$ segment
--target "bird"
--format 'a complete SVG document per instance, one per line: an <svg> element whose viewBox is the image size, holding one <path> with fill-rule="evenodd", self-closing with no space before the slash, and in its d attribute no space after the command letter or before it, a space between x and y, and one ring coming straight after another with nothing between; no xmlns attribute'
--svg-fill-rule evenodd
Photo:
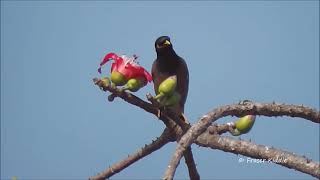
<svg viewBox="0 0 320 180"><path fill-rule="evenodd" d="M175 105L167 108L171 110L176 113L186 122L188 121L184 115L184 111L185 105L187 98L189 86L189 71L186 63L184 59L177 55L175 51L171 42L170 37L166 36L162 36L157 38L155 42L155 48L157 56L153 63L151 72L154 86L155 93L158 95L159 93L159 88L160 84L170 77L175 76L177 79L177 83L175 88L175 92L179 94L180 98L178 103Z"/></svg>

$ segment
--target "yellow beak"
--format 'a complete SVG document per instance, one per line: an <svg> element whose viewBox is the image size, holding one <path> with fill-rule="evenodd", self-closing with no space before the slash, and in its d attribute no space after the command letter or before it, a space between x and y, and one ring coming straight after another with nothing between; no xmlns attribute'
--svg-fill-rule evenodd
<svg viewBox="0 0 320 180"><path fill-rule="evenodd" d="M171 44L169 40L165 40L164 45L170 45Z"/></svg>

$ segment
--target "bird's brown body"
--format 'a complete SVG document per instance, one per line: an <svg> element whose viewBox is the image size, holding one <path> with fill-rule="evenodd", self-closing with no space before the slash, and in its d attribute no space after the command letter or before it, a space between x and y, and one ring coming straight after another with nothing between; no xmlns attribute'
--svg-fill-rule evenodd
<svg viewBox="0 0 320 180"><path fill-rule="evenodd" d="M154 62L152 66L152 74L155 92L158 95L158 89L161 83L169 77L175 75L176 75L177 79L176 93L177 92L180 94L181 98L178 105L170 108L171 109L178 113L184 113L184 105L185 105L188 93L189 79L189 74L186 62L182 58L177 55L173 49L169 38L165 36L161 36L163 37L158 38L155 44L157 54L157 58ZM165 40L169 41L168 45L163 45L167 41Z"/></svg>

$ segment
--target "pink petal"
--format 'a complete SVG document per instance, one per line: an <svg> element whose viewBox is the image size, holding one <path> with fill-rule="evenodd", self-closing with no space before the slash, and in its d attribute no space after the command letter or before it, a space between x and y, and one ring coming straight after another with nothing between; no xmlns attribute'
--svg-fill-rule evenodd
<svg viewBox="0 0 320 180"><path fill-rule="evenodd" d="M130 62L126 64L123 58L114 53L108 53L104 58L100 64L100 67L98 68L98 72L101 73L101 67L109 61L114 59L114 63L112 63L111 68L111 72L115 71L115 70L123 74L126 78L130 79L131 78L142 78L146 79L146 83L152 81L152 77L150 73L143 68L143 67L139 65L134 63L130 63ZM137 58L136 54L135 56L134 54L134 58Z"/></svg>
<svg viewBox="0 0 320 180"><path fill-rule="evenodd" d="M152 78L151 74L146 71L143 67L139 65L127 64L126 68L125 69L127 76L130 76L127 78L132 78L143 77L149 82L153 81L152 80Z"/></svg>
<svg viewBox="0 0 320 180"><path fill-rule="evenodd" d="M114 60L117 64L119 60L122 60L122 58L120 58L117 54L113 53L108 53L108 55L107 53L102 61L101 61L99 69L98 67L98 72L101 73L101 70L102 66L112 59L113 60Z"/></svg>
<svg viewBox="0 0 320 180"><path fill-rule="evenodd" d="M152 81L152 76L148 71L144 70L144 75L149 83L150 82Z"/></svg>

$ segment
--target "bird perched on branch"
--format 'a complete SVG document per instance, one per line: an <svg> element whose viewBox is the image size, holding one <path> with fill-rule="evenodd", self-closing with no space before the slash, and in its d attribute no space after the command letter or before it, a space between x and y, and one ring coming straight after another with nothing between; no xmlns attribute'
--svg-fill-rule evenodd
<svg viewBox="0 0 320 180"><path fill-rule="evenodd" d="M156 99L160 99L160 103L167 107L179 115L182 115L183 119L187 122L185 116L183 115L184 111L184 106L188 95L189 75L188 68L186 62L182 58L178 56L174 50L171 42L169 36L160 36L155 42L155 48L157 55L157 57L152 66L152 76L154 85L155 93L157 94ZM169 82L176 82L172 84Z"/></svg>

